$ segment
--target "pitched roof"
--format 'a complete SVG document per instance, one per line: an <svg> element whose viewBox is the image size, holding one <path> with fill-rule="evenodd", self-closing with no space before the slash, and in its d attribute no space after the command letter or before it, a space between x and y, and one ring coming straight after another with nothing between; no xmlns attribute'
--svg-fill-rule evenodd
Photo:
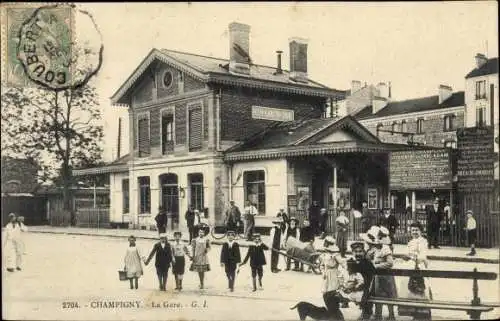
<svg viewBox="0 0 500 321"><path fill-rule="evenodd" d="M276 74L277 69L273 67L255 64L250 64L250 75L232 73L228 69L228 59L217 58L189 53L165 49L158 50L153 49L111 98L113 104L126 104L126 97L137 80L147 69L153 61L158 60L168 64L182 71L195 78L208 83L208 82L245 86L256 88L285 91L293 93L326 97L333 96L343 97L346 93L340 90L336 90L309 79L304 83L294 81L289 78L290 73L286 70L279 74Z"/></svg>
<svg viewBox="0 0 500 321"><path fill-rule="evenodd" d="M363 140L374 143L380 142L378 138L372 134L360 124L352 116L348 116L341 118L330 118L312 119L284 122L271 127L239 144L226 152L237 152L253 150L271 149L285 147L303 145L314 143L328 134L338 129L348 128Z"/></svg>
<svg viewBox="0 0 500 321"><path fill-rule="evenodd" d="M131 154L127 154L109 163L102 166L86 168L82 168L73 170L73 175L75 176L92 175L96 175L108 173L112 173L127 172L128 170L128 163L131 159Z"/></svg>
<svg viewBox="0 0 500 321"><path fill-rule="evenodd" d="M469 78L475 77L492 74L498 73L498 57L494 57L496 58L492 58L488 59L486 63L479 68L476 68L469 72L465 77L466 79Z"/></svg>
<svg viewBox="0 0 500 321"><path fill-rule="evenodd" d="M373 109L371 105L364 108L353 116L357 119L365 119L382 117L426 111L445 108L465 106L464 91L454 93L446 100L440 104L438 95L392 102L388 103L386 107L383 108L373 115L372 111Z"/></svg>

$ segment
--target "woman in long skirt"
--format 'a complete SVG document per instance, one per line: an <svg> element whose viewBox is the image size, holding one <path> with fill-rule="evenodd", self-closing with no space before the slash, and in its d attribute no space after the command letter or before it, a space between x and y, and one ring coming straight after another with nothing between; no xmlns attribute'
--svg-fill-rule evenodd
<svg viewBox="0 0 500 321"><path fill-rule="evenodd" d="M422 231L423 229L420 223L416 222L410 225L410 233L412 238L408 244L408 255L406 258L406 268L423 270L428 268L427 252L428 246L428 242L422 235ZM431 296L430 285L422 278L411 278L403 277L398 290L398 297L403 298L407 298L428 300ZM424 308L417 308L400 306L397 313L401 316L413 316L414 320L431 320L431 310Z"/></svg>
<svg viewBox="0 0 500 321"><path fill-rule="evenodd" d="M336 219L335 221L336 225L336 240L338 247L339 247L341 256L344 257L347 250L348 228L349 224L349 220L346 216L345 212L344 211L340 211L339 215Z"/></svg>
<svg viewBox="0 0 500 321"><path fill-rule="evenodd" d="M206 238L204 229L199 229L197 238L192 240L191 247L192 245L192 263L190 269L190 271L198 272L200 283L199 289L204 289L204 280L205 272L210 271L210 268L207 254L210 249L210 241Z"/></svg>

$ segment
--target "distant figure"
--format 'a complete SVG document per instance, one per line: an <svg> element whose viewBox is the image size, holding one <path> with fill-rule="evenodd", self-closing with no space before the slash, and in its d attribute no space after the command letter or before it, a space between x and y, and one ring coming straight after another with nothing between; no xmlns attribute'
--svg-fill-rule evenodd
<svg viewBox="0 0 500 321"><path fill-rule="evenodd" d="M389 236L391 241L390 249L393 250L394 238L396 231L397 228L399 224L396 218L392 212L391 209L386 207L383 211L383 215L380 220L380 226L381 226L385 227L389 232Z"/></svg>
<svg viewBox="0 0 500 321"><path fill-rule="evenodd" d="M281 219L281 230L284 232L288 225L289 225L290 219L288 215L285 211L284 208L280 208L280 209L276 216Z"/></svg>
<svg viewBox="0 0 500 321"><path fill-rule="evenodd" d="M244 209L245 215L245 222L244 220L245 226L245 236L248 241L252 241L252 236L255 224L255 217L258 213L258 211L256 207L248 200L247 199L246 204L246 205Z"/></svg>
<svg viewBox="0 0 500 321"><path fill-rule="evenodd" d="M320 214L321 208L319 204L318 205L318 201L314 200L309 208L309 221L313 230L315 235L319 235L319 230Z"/></svg>
<svg viewBox="0 0 500 321"><path fill-rule="evenodd" d="M471 248L469 253L466 254L469 256L474 256L476 253L475 247L476 239L477 233L476 235L476 230L477 226L476 221L471 210L467 210L466 214L467 216L466 226L467 234L468 241Z"/></svg>
<svg viewBox="0 0 500 321"><path fill-rule="evenodd" d="M306 243L310 243L312 246L315 238L314 231L308 220L304 220L303 222L303 226L300 230L300 242ZM304 272L304 264L300 262L300 270ZM308 271L306 272L311 272L311 268L312 267L308 266Z"/></svg>
<svg viewBox="0 0 500 321"><path fill-rule="evenodd" d="M21 233L20 237L19 242L21 248L21 252L24 256L26 253L26 249L24 241L23 233L27 232L28 230L28 229L24 223L24 217L22 216L18 216L17 219Z"/></svg>
<svg viewBox="0 0 500 321"><path fill-rule="evenodd" d="M365 233L369 230L371 226L375 224L375 220L372 214L368 208L368 203L365 201L362 202L362 207L361 211L362 215L361 221L362 229L363 233Z"/></svg>
<svg viewBox="0 0 500 321"><path fill-rule="evenodd" d="M190 243L195 236L196 238L195 223L195 213L192 205L191 204L188 208L188 209L185 214L185 218L187 225L189 233L189 241Z"/></svg>
<svg viewBox="0 0 500 321"><path fill-rule="evenodd" d="M427 209L427 226L428 244L429 250L433 245L437 249L439 248L438 243L439 232L442 219L443 219L443 213L439 207L439 201L436 199L433 203L433 205Z"/></svg>
<svg viewBox="0 0 500 321"><path fill-rule="evenodd" d="M336 225L336 239L337 247L338 245L340 252L340 254L344 259L347 249L348 230L349 226L349 220L346 215L344 211L340 211L338 216L335 221Z"/></svg>
<svg viewBox="0 0 500 321"><path fill-rule="evenodd" d="M320 211L319 224L319 228L320 234L321 232L320 238L323 239L326 237L326 233L328 218L328 213L326 209L325 208L321 208Z"/></svg>
<svg viewBox="0 0 500 321"><path fill-rule="evenodd" d="M5 227L4 232L6 236L5 237L4 250L6 254L6 259L7 271L14 272L14 268L21 272L23 251L22 247L21 234L22 231L21 226L17 221L16 215L14 213L10 213L8 217L9 221Z"/></svg>
<svg viewBox="0 0 500 321"><path fill-rule="evenodd" d="M272 252L271 253L271 273L277 273L281 271L278 267L279 257L279 253L276 252L281 250L281 243L282 235L284 231L282 228L283 221L280 219L276 219L271 222L275 225L271 230L270 236Z"/></svg>
<svg viewBox="0 0 500 321"><path fill-rule="evenodd" d="M167 215L162 206L159 206L159 212L156 216L155 219L157 227L158 233L161 234L165 233L167 231L166 230L168 219Z"/></svg>
<svg viewBox="0 0 500 321"><path fill-rule="evenodd" d="M235 203L232 199L230 202L230 207L226 210L225 223L227 232L228 231L238 231L241 219L241 213L239 209L235 204Z"/></svg>

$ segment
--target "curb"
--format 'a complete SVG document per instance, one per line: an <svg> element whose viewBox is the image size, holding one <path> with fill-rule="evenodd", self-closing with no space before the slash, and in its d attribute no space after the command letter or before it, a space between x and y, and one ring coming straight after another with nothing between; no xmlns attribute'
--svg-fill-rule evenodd
<svg viewBox="0 0 500 321"><path fill-rule="evenodd" d="M427 258L434 261L448 261L472 263L500 264L500 259L491 259L472 257L462 257L446 256L428 255ZM71 232L53 231L37 231L29 230L28 233L54 234L67 235L72 235L95 236L100 237L123 238L128 238L128 236L122 235L106 235L94 233ZM134 236L138 239L158 240L158 237L143 236ZM217 240L211 239L211 243L216 245L220 245L224 244L225 240ZM244 242L239 243L240 247L246 248L250 247L245 240ZM404 255L395 253L394 256L396 258L400 258ZM188 242L187 238L182 240L185 242ZM350 251L346 251L347 254L351 253ZM318 252L323 252L322 250L318 250ZM169 241L173 241L173 239L169 239Z"/></svg>

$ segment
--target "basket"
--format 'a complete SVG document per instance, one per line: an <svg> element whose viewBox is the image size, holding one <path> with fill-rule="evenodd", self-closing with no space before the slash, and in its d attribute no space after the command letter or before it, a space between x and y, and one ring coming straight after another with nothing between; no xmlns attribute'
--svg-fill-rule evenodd
<svg viewBox="0 0 500 321"><path fill-rule="evenodd" d="M119 271L118 272L119 276L119 280L121 281L125 281L128 280L126 271L121 270Z"/></svg>

